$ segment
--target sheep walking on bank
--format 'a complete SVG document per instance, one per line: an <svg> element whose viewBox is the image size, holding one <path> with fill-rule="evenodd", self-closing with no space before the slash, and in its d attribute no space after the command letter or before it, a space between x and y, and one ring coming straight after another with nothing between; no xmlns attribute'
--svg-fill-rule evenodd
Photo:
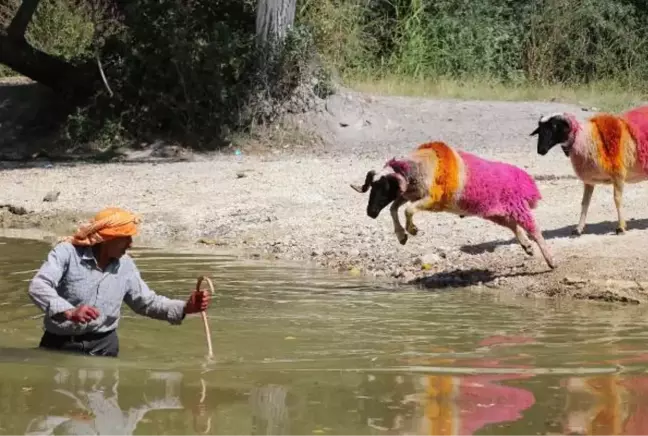
<svg viewBox="0 0 648 436"><path fill-rule="evenodd" d="M543 116L539 119L537 128L530 135L538 135L537 154L544 156L556 145L560 145L564 153L570 160L575 173L584 185L582 198L580 219L573 233L581 236L585 227L587 214L595 185L600 184L613 185L613 195L618 217L616 234L623 234L626 230L626 223L622 207L623 190L626 183L638 183L648 179L648 106L641 106L621 114L599 113L580 123L571 113L559 113Z"/></svg>
<svg viewBox="0 0 648 436"><path fill-rule="evenodd" d="M478 216L511 230L526 253L533 256L533 249L526 233L537 243L549 267L553 269L556 265L532 213L541 196L533 178L520 168L504 163L487 160L467 152L459 151L442 142L437 141L420 145L407 158L390 160L379 174L372 169L366 174L364 186L350 185L357 192L364 193L371 189L366 211L368 216L375 219L385 207L391 203L390 211L396 236L401 244L405 244L408 238L407 233L415 236L419 230L413 221L414 214L420 211L453 213L460 216ZM405 230L398 217L398 209L406 203L405 214Z"/></svg>

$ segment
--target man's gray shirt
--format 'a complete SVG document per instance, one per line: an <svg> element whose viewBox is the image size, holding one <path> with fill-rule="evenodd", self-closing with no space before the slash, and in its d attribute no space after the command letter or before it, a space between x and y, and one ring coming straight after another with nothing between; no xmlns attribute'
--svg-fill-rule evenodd
<svg viewBox="0 0 648 436"><path fill-rule="evenodd" d="M107 332L117 328L119 321L122 302L126 303L132 310L141 315L160 320L166 320L172 324L181 324L186 301L171 299L153 292L143 280L132 258L125 253L119 260L114 260L102 271L98 268L91 247L77 247L67 242L61 242L50 251L47 258L30 283L28 292L31 299L45 314L44 327L48 332L61 335L72 335ZM82 304L96 307L99 312L98 318L85 324L77 324L56 315Z"/></svg>

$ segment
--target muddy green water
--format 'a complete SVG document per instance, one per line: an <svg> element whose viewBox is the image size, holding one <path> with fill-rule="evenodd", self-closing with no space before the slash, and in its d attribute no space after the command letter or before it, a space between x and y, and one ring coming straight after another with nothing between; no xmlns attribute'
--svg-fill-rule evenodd
<svg viewBox="0 0 648 436"><path fill-rule="evenodd" d="M318 270L238 261L234 256L174 254L142 249L131 252L150 286L161 294L185 299L199 274L212 276L218 292L209 311L216 358L210 362L205 359L206 345L200 316L188 318L181 327L136 316L124 304L120 330L121 354L118 360L65 355L37 350L42 320L26 294L28 282L50 248L41 242L0 239L0 434L536 434L576 432L586 434L648 434L648 314L645 308L576 302L570 303L542 302L456 290L436 292L413 289L395 291Z"/></svg>

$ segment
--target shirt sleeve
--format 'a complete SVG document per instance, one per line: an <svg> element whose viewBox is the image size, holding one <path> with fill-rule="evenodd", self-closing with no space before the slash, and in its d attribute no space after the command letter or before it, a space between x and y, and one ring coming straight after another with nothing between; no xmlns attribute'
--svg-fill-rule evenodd
<svg viewBox="0 0 648 436"><path fill-rule="evenodd" d="M137 268L133 264L133 274L130 280L128 280L129 285L124 297L124 301L135 313L155 319L166 320L172 324L180 325L185 317L184 310L186 302L181 300L167 298L152 291L142 278Z"/></svg>
<svg viewBox="0 0 648 436"><path fill-rule="evenodd" d="M74 309L73 305L59 295L56 289L69 264L71 252L62 244L57 244L49 253L47 258L35 275L31 281L28 290L28 295L38 308L42 310L50 318L54 316L70 309Z"/></svg>

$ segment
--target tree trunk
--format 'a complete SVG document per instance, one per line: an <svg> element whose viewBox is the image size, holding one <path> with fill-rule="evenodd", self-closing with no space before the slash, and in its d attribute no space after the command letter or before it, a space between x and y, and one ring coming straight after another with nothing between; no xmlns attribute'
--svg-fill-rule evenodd
<svg viewBox="0 0 648 436"><path fill-rule="evenodd" d="M41 0L23 0L16 14L7 29L7 33L10 38L17 41L25 39L24 35L29 24Z"/></svg>
<svg viewBox="0 0 648 436"><path fill-rule="evenodd" d="M284 40L290 27L294 24L296 5L296 0L257 0L256 25L257 46L262 47L270 43L280 42Z"/></svg>
<svg viewBox="0 0 648 436"><path fill-rule="evenodd" d="M67 91L73 89L86 93L92 89L95 84L87 81L92 74L88 66L75 66L65 61L34 48L25 41L17 41L7 36L6 32L0 31L0 62L17 72L33 80L58 92Z"/></svg>

